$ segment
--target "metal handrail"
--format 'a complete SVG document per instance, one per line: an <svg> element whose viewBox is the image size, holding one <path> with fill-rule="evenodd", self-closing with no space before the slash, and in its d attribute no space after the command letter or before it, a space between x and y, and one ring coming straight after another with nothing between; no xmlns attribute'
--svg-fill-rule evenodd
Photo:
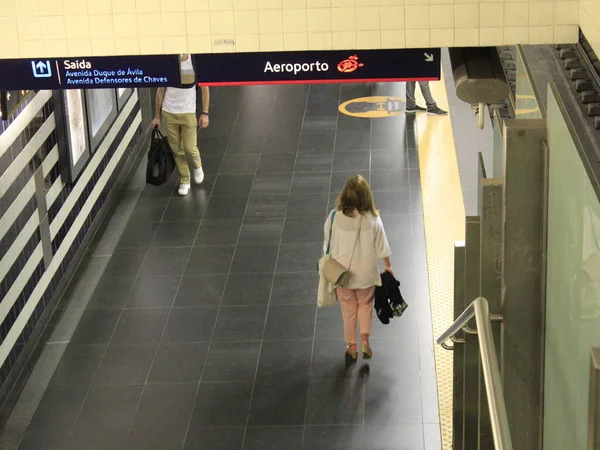
<svg viewBox="0 0 600 450"><path fill-rule="evenodd" d="M437 340L438 345L442 345L463 328L475 316L479 341L479 346L491 421L492 433L496 450L512 450L513 448L508 421L496 351L494 346L488 302L484 297L478 297L469 306Z"/></svg>

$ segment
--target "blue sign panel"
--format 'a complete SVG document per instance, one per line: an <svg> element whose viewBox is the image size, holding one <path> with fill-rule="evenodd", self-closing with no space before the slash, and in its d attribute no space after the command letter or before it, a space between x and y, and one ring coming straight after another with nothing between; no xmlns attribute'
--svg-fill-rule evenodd
<svg viewBox="0 0 600 450"><path fill-rule="evenodd" d="M0 91L28 89L33 90L52 89L119 88L180 86L180 70L179 57L175 55L151 55L147 56L131 56L99 57L24 59L0 60Z"/></svg>

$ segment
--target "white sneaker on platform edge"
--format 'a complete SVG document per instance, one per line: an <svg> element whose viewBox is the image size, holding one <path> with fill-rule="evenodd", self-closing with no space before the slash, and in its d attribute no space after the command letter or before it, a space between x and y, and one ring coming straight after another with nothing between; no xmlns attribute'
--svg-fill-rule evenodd
<svg viewBox="0 0 600 450"><path fill-rule="evenodd" d="M178 191L178 194L181 196L187 196L191 188L191 185L189 184L180 184Z"/></svg>
<svg viewBox="0 0 600 450"><path fill-rule="evenodd" d="M204 175L203 168L201 167L197 169L195 169L193 170L193 174L195 183L197 184L201 184L204 180Z"/></svg>

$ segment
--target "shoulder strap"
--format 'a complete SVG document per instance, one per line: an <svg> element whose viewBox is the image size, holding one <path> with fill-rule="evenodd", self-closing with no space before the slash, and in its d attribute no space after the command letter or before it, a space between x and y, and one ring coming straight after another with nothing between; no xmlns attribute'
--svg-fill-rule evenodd
<svg viewBox="0 0 600 450"><path fill-rule="evenodd" d="M333 210L331 216L330 228L329 233L327 249L326 254L330 254L330 247L332 234L332 230L334 219L337 211Z"/></svg>

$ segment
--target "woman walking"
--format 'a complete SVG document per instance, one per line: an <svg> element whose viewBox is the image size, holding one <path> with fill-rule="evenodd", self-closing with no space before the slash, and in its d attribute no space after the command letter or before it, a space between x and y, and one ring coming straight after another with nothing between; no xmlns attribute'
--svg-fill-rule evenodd
<svg viewBox="0 0 600 450"><path fill-rule="evenodd" d="M373 301L376 286L381 286L381 278L378 266L378 259L383 260L385 271L393 273L390 257L391 253L382 222L376 209L371 189L364 177L357 175L348 180L338 197L335 209L329 216L325 224L325 250L330 241L330 256L349 271L349 279L345 286L336 288L336 295L341 308L344 326L344 337L347 345L346 350L351 359L356 360L358 355L357 330L357 318L360 326L361 340L361 352L364 358L371 358L373 354L369 342L372 324Z"/></svg>

